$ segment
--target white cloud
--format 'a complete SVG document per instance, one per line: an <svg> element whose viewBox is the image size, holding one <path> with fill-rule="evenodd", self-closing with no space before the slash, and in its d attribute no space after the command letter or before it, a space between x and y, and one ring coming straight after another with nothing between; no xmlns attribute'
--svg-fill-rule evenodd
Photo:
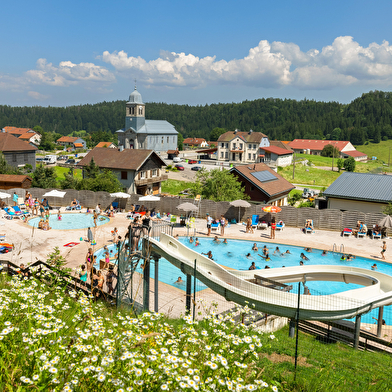
<svg viewBox="0 0 392 392"><path fill-rule="evenodd" d="M92 63L83 63L75 64L70 61L63 61L59 63L59 66L55 66L51 63L48 63L46 59L41 58L37 60L37 69L27 71L26 74L27 79L32 83L37 84L45 84L55 86L65 86L78 84L88 82L110 83L115 81L115 76L109 71L107 69Z"/></svg>
<svg viewBox="0 0 392 392"><path fill-rule="evenodd" d="M112 65L120 75L128 77L132 74L147 85L174 87L183 86L200 88L212 84L228 84L249 85L258 87L275 88L291 85L297 88L309 89L322 89L333 88L337 86L368 84L376 82L388 84L392 83L392 48L386 40L382 44L372 43L367 47L362 47L349 36L336 38L332 44L320 49L312 49L306 52L301 51L300 47L293 43L260 41L258 46L250 49L248 55L242 59L222 60L217 61L215 56L207 56L202 58L189 54L162 51L158 59L147 61L140 57L132 57L123 51L110 53L106 50L100 57L103 61Z"/></svg>
<svg viewBox="0 0 392 392"><path fill-rule="evenodd" d="M29 91L28 94L30 97L36 100L43 101L49 98L49 96L47 95L45 95L35 91Z"/></svg>

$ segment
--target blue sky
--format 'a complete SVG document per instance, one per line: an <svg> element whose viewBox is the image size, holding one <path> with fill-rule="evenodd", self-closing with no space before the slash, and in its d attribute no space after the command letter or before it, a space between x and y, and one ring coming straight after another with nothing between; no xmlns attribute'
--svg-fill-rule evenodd
<svg viewBox="0 0 392 392"><path fill-rule="evenodd" d="M144 101L186 104L191 105L222 102L238 102L266 97L336 101L346 103L371 90L392 91L392 75L391 13L392 1L295 1L187 1L98 1L68 0L63 2L47 1L16 1L2 4L0 38L0 104L15 106L63 106L126 99L133 89L135 77Z"/></svg>

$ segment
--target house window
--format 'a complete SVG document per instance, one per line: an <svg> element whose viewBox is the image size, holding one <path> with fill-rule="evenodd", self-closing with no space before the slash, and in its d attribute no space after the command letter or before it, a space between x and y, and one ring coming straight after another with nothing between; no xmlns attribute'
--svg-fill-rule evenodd
<svg viewBox="0 0 392 392"><path fill-rule="evenodd" d="M248 148L251 149L252 147L251 143L250 145L249 143Z"/></svg>
<svg viewBox="0 0 392 392"><path fill-rule="evenodd" d="M24 153L24 162L28 162L28 153Z"/></svg>
<svg viewBox="0 0 392 392"><path fill-rule="evenodd" d="M145 179L146 177L146 172L145 171L141 171L140 174L140 179Z"/></svg>
<svg viewBox="0 0 392 392"><path fill-rule="evenodd" d="M221 147L224 148L224 143L221 143Z"/></svg>
<svg viewBox="0 0 392 392"><path fill-rule="evenodd" d="M164 137L162 137L161 142L161 144L164 144Z"/></svg>
<svg viewBox="0 0 392 392"><path fill-rule="evenodd" d="M12 160L13 162L17 162L17 157L15 153L13 153L12 156Z"/></svg>
<svg viewBox="0 0 392 392"><path fill-rule="evenodd" d="M222 151L221 153L221 158L225 157L224 156L224 153Z"/></svg>
<svg viewBox="0 0 392 392"><path fill-rule="evenodd" d="M225 152L225 157L227 160L228 156L228 152Z"/></svg>
<svg viewBox="0 0 392 392"><path fill-rule="evenodd" d="M254 191L254 186L250 186L250 191Z"/></svg>
<svg viewBox="0 0 392 392"><path fill-rule="evenodd" d="M248 157L249 161L251 158L251 154L249 152Z"/></svg>
<svg viewBox="0 0 392 392"><path fill-rule="evenodd" d="M236 143L233 143L233 149L236 149Z"/></svg>
<svg viewBox="0 0 392 392"><path fill-rule="evenodd" d="M255 143L253 146L253 149L256 149L257 147L257 145Z"/></svg>
<svg viewBox="0 0 392 392"><path fill-rule="evenodd" d="M228 148L228 143L226 143L226 148Z"/></svg>
<svg viewBox="0 0 392 392"><path fill-rule="evenodd" d="M121 180L125 180L129 179L127 177L127 173L128 175L127 171L121 171Z"/></svg>
<svg viewBox="0 0 392 392"><path fill-rule="evenodd" d="M167 137L167 143L169 143L169 137Z"/></svg>
<svg viewBox="0 0 392 392"><path fill-rule="evenodd" d="M257 159L256 158L256 154L253 154L253 160Z"/></svg>
<svg viewBox="0 0 392 392"><path fill-rule="evenodd" d="M156 169L154 169L150 172L152 173L152 177L156 177L158 174L158 170Z"/></svg>
<svg viewBox="0 0 392 392"><path fill-rule="evenodd" d="M239 149L242 150L243 149L243 145L241 142L239 145Z"/></svg>

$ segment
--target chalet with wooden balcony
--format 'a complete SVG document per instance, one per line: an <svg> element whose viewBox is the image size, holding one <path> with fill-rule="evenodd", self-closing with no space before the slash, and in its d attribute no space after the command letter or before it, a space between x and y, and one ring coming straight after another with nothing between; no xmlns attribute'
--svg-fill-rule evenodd
<svg viewBox="0 0 392 392"><path fill-rule="evenodd" d="M169 178L164 172L165 163L154 150L133 149L125 149L99 148L95 147L76 165L82 168L89 165L93 158L97 166L102 169L109 169L115 174L123 186L126 193L133 194L138 194L145 195L161 193L161 182Z"/></svg>

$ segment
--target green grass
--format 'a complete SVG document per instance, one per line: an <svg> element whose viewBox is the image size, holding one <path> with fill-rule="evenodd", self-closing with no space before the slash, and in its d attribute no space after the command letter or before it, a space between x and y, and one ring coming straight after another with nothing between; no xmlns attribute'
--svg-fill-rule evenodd
<svg viewBox="0 0 392 392"><path fill-rule="evenodd" d="M189 188L191 183L192 182L189 182L177 180L168 179L168 180L163 181L161 185L161 189L162 193L168 193L172 195L178 195L179 193L180 192L185 190Z"/></svg>
<svg viewBox="0 0 392 392"><path fill-rule="evenodd" d="M291 166L286 167L278 169L278 173L283 177L292 183L303 184L311 186L316 185L320 187L327 187L334 181L338 178L341 173L329 171L308 166L304 166L301 164L296 164L295 169L295 176L293 180L293 167Z"/></svg>
<svg viewBox="0 0 392 392"><path fill-rule="evenodd" d="M388 162L390 152L392 152L392 140L387 140L389 141L382 141L379 143L370 143L366 145L361 145L355 146L357 150L367 154L369 159L373 158L372 157L372 156L376 156L378 160L380 160L387 164ZM392 154L391 156L391 165L392 163Z"/></svg>
<svg viewBox="0 0 392 392"><path fill-rule="evenodd" d="M57 177L61 180L65 178L63 174L68 173L69 169L64 167L54 166L54 168L56 172ZM82 170L80 169L75 169L74 171L76 179L82 179Z"/></svg>

